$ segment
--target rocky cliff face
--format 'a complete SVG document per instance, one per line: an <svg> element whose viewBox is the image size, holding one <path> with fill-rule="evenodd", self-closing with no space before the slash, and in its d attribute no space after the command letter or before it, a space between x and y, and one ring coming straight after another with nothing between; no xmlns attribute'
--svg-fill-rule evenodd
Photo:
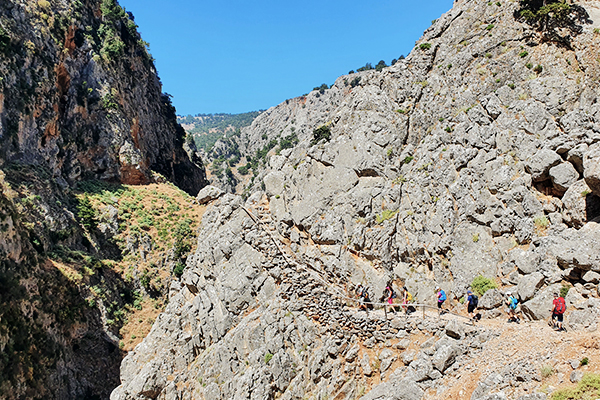
<svg viewBox="0 0 600 400"><path fill-rule="evenodd" d="M0 398L106 398L118 382L118 366L122 357L117 338L108 331L100 308L85 301L91 286L110 289L114 295L107 307L122 304L134 288L111 269L103 267L96 257L110 253L116 247L101 248L95 232L85 227L83 214L91 210L74 195L73 188L78 182L95 179L130 184L139 184L168 179L194 195L206 183L203 165L192 163L183 148L184 132L178 124L168 95L164 95L151 58L132 19L114 0L48 0L30 1L6 0L0 2L0 283ZM78 266L88 268L84 279L67 265L47 260L59 253Z"/></svg>
<svg viewBox="0 0 600 400"><path fill-rule="evenodd" d="M533 320L549 318L551 293L565 286L571 287L568 302L577 308L570 316L573 328L595 329L600 240L600 192L598 172L600 129L598 44L600 13L596 2L574 2L566 15L549 14L527 19L520 16L527 2L492 2L473 0L459 2L428 29L408 58L380 72L370 71L340 77L331 89L288 101L261 114L249 128L243 130L239 144L243 154L251 156L274 140L295 133L300 141L294 148L272 153L268 164L255 181L255 193L246 200L226 194L205 214L196 256L189 259L181 284L171 286L170 303L147 339L125 358L121 370L122 385L113 393L112 399L275 398L419 399L444 397L443 376L461 368L475 342L486 342L485 331L466 332L429 321L408 326L398 319L386 322L363 320L342 304L350 286L367 283L378 298L389 279L406 286L419 302L434 302L432 289L439 284L457 303L478 275L497 281L501 288L485 297L486 316L498 315L503 291L517 292L526 317ZM472 399L499 398L486 396L513 378L483 375L478 390L472 390ZM424 333L442 338L430 349L407 354L398 352Z"/></svg>
<svg viewBox="0 0 600 400"><path fill-rule="evenodd" d="M53 178L65 185L88 177L134 184L150 182L152 169L174 181L189 192L197 192L204 184L203 170L191 163L182 148L184 131L176 122L176 116L168 96L163 94L152 60L136 30L134 19L113 1L4 1L0 17L2 46L0 67L2 71L2 96L0 100L2 164L17 163L42 166L48 169Z"/></svg>

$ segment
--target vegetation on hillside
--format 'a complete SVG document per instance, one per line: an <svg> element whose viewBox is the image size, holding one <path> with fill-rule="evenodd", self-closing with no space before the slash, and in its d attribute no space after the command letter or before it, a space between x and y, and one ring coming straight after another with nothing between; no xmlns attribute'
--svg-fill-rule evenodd
<svg viewBox="0 0 600 400"><path fill-rule="evenodd" d="M197 114L196 116L188 115L184 117L178 115L178 122L184 125L187 134L192 136L198 149L202 149L207 152L211 150L217 140L233 136L242 128L250 125L253 121L260 113L260 111L247 112L249 113L233 114L222 113L216 114Z"/></svg>
<svg viewBox="0 0 600 400"><path fill-rule="evenodd" d="M147 186L131 186L95 181L86 181L78 184L74 194L77 204L77 215L89 242L104 242L105 253L93 254L83 251L75 251L63 246L57 246L48 256L70 279L88 286L89 290L85 300L90 308L103 303L107 313L107 324L114 327L123 339L122 347L129 350L148 333L155 318L164 307L169 283L172 278L181 276L185 267L185 261L195 243L195 233L200 223L201 211L191 206L192 198L184 192L172 185L154 184ZM118 276L123 285L115 285L99 277L106 276L107 271ZM133 321L137 327L134 333L129 326Z"/></svg>

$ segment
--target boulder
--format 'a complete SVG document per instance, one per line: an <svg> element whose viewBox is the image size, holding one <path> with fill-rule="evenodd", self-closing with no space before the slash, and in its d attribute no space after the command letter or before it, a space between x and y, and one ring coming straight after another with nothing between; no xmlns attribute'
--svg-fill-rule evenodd
<svg viewBox="0 0 600 400"><path fill-rule="evenodd" d="M348 351L345 356L345 359L346 361L351 363L352 362L357 358L360 348L358 344L353 345Z"/></svg>
<svg viewBox="0 0 600 400"><path fill-rule="evenodd" d="M496 308L502 305L504 297L501 291L497 289L491 289L486 291L484 295L479 299L478 308L482 309L489 310Z"/></svg>
<svg viewBox="0 0 600 400"><path fill-rule="evenodd" d="M518 248L516 248L509 253L509 260L513 262L521 273L526 275L537 271L540 260L539 261L539 256L535 253Z"/></svg>
<svg viewBox="0 0 600 400"><path fill-rule="evenodd" d="M425 380L429 378L430 373L434 370L431 362L426 356L424 357L420 357L410 363L409 367L410 369L407 374L407 378L416 382L420 382Z"/></svg>
<svg viewBox="0 0 600 400"><path fill-rule="evenodd" d="M394 352L389 349L386 349L382 350L378 357L380 362L380 373L384 373L391 365L397 358Z"/></svg>
<svg viewBox="0 0 600 400"><path fill-rule="evenodd" d="M588 149L588 145L585 143L581 143L573 148L569 151L567 157L567 161L573 164L576 169L579 173L583 174L583 160L586 153Z"/></svg>
<svg viewBox="0 0 600 400"><path fill-rule="evenodd" d="M521 302L524 302L534 297L535 293L544 283L544 275L539 272L535 272L525 276L519 281L517 288L517 293Z"/></svg>
<svg viewBox="0 0 600 400"><path fill-rule="evenodd" d="M432 357L432 364L438 371L443 372L453 363L457 354L457 348L452 345L444 345L437 349L437 350Z"/></svg>
<svg viewBox="0 0 600 400"><path fill-rule="evenodd" d="M406 365L408 365L414 360L416 353L414 350L408 350L406 351L405 351L400 355L402 362Z"/></svg>
<svg viewBox="0 0 600 400"><path fill-rule="evenodd" d="M378 385L365 395L360 398L360 400L420 400L424 394L423 390L413 381L405 379L393 382L385 382Z"/></svg>
<svg viewBox="0 0 600 400"><path fill-rule="evenodd" d="M225 192L219 188L209 185L200 190L196 198L199 204L203 205L208 203L222 196Z"/></svg>
<svg viewBox="0 0 600 400"><path fill-rule="evenodd" d="M559 265L563 268L574 268L585 271L591 270L596 272L600 272L600 226L596 223L592 222L585 224L580 230L570 230L565 236L569 239L555 242L550 250L556 255Z"/></svg>
<svg viewBox="0 0 600 400"><path fill-rule="evenodd" d="M600 143L595 143L589 147L587 152L585 154L583 160L584 177L586 182L591 189L594 194L600 195Z"/></svg>
<svg viewBox="0 0 600 400"><path fill-rule="evenodd" d="M446 334L450 337L457 339L461 339L464 337L465 333L464 324L459 322L455 319L450 321L446 324L445 330L446 328Z"/></svg>
<svg viewBox="0 0 600 400"><path fill-rule="evenodd" d="M370 376L374 373L373 372L368 354L365 353L362 358L361 361L361 365L363 373L366 376Z"/></svg>
<svg viewBox="0 0 600 400"><path fill-rule="evenodd" d="M569 329L574 330L582 330L584 329L590 332L595 332L598 326L597 322L598 318L598 313L597 309L593 308L588 308L581 310L576 310L572 312L568 315L567 321L567 325Z"/></svg>
<svg viewBox="0 0 600 400"><path fill-rule="evenodd" d="M563 193L568 190L571 185L578 181L579 177L579 174L573 165L569 162L564 162L560 164L553 167L549 170L549 175L552 181L554 187L558 192Z"/></svg>
<svg viewBox="0 0 600 400"><path fill-rule="evenodd" d="M570 375L570 380L572 383L576 383L580 381L583 377L584 374L583 371L579 371L575 370L576 371L572 371Z"/></svg>
<svg viewBox="0 0 600 400"><path fill-rule="evenodd" d="M562 162L562 158L554 151L547 149L542 149L537 152L526 161L525 166L526 170L530 173L534 182L539 182L548 179L549 175L549 170Z"/></svg>
<svg viewBox="0 0 600 400"><path fill-rule="evenodd" d="M591 190L585 180L581 180L571 185L562 198L564 210L562 214L565 223L576 228L579 228L585 224L588 220L588 201L587 197Z"/></svg>
<svg viewBox="0 0 600 400"><path fill-rule="evenodd" d="M576 288L571 288L568 292L565 298L566 303L567 307L582 308L584 308L585 299L579 292Z"/></svg>
<svg viewBox="0 0 600 400"><path fill-rule="evenodd" d="M583 280L587 283L592 283L596 284L600 282L600 274L596 272L591 271L587 271L582 277Z"/></svg>

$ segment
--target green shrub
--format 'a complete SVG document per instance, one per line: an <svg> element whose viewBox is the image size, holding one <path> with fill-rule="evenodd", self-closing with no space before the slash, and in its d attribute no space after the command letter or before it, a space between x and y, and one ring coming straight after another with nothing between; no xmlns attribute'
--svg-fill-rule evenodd
<svg viewBox="0 0 600 400"><path fill-rule="evenodd" d="M100 7L103 17L108 20L113 21L123 18L126 16L125 10L117 4L115 0L103 0Z"/></svg>
<svg viewBox="0 0 600 400"><path fill-rule="evenodd" d="M411 162L414 158L413 156L408 156L403 160L404 164L407 164Z"/></svg>
<svg viewBox="0 0 600 400"><path fill-rule="evenodd" d="M291 133L291 134L281 139L280 140L279 144L280 150L288 149L289 148L293 148L299 141L296 134L295 133Z"/></svg>
<svg viewBox="0 0 600 400"><path fill-rule="evenodd" d="M487 291L491 289L495 289L498 287L495 281L491 279L479 275L472 281L471 286L474 292L476 292L479 296L483 296Z"/></svg>
<svg viewBox="0 0 600 400"><path fill-rule="evenodd" d="M330 141L331 137L331 130L329 126L327 125L322 125L313 131L313 140L311 141L311 145L315 145L324 139L328 142Z"/></svg>
<svg viewBox="0 0 600 400"><path fill-rule="evenodd" d="M533 70L535 72L538 74L539 74L543 71L543 67L542 66L538 64Z"/></svg>
<svg viewBox="0 0 600 400"><path fill-rule="evenodd" d="M528 54L528 52L526 51L521 51L523 52L519 53L519 56L522 58L526 57Z"/></svg>
<svg viewBox="0 0 600 400"><path fill-rule="evenodd" d="M563 389L553 392L550 398L552 400L592 400L600 397L600 375L596 374L585 374L581 381L580 381L576 387L568 389Z"/></svg>
<svg viewBox="0 0 600 400"><path fill-rule="evenodd" d="M398 212L399 211L388 210L384 210L381 214L376 216L376 220L377 224L380 224L387 220L388 220L394 217Z"/></svg>
<svg viewBox="0 0 600 400"><path fill-rule="evenodd" d="M376 71L380 71L384 68L388 66L387 65L384 60L380 60L376 67L375 66Z"/></svg>
<svg viewBox="0 0 600 400"><path fill-rule="evenodd" d="M584 358L580 360L580 366L584 366L589 364L589 359L588 357L584 357Z"/></svg>
<svg viewBox="0 0 600 400"><path fill-rule="evenodd" d="M549 365L545 365L541 367L541 375L544 379L549 377L553 375L554 373L555 372L553 367Z"/></svg>
<svg viewBox="0 0 600 400"><path fill-rule="evenodd" d="M419 48L422 50L429 50L431 48L431 44L429 43L424 43L420 44Z"/></svg>
<svg viewBox="0 0 600 400"><path fill-rule="evenodd" d="M274 355L270 353L266 353L264 358L265 364L268 364L270 362Z"/></svg>
<svg viewBox="0 0 600 400"><path fill-rule="evenodd" d="M570 286L564 285L563 285L560 290L560 296L564 298L567 296L569 289L570 291Z"/></svg>
<svg viewBox="0 0 600 400"><path fill-rule="evenodd" d="M494 27L494 25L493 24L489 24L486 28L486 30L491 31Z"/></svg>
<svg viewBox="0 0 600 400"><path fill-rule="evenodd" d="M185 266L183 263L179 262L179 264L178 262L173 270L173 275L179 278L180 277L181 277L185 268Z"/></svg>
<svg viewBox="0 0 600 400"><path fill-rule="evenodd" d="M528 63L524 66L527 66L525 67L529 69L533 68L533 64L529 63Z"/></svg>
<svg viewBox="0 0 600 400"><path fill-rule="evenodd" d="M572 7L563 0L548 0L543 2L538 0L520 0L521 8L518 13L523 20L524 18L527 22L540 28L545 28L553 20L562 23L569 21L569 15Z"/></svg>
<svg viewBox="0 0 600 400"><path fill-rule="evenodd" d="M534 218L534 223L536 227L541 228L545 228L549 226L550 222L546 216L538 216Z"/></svg>
<svg viewBox="0 0 600 400"><path fill-rule="evenodd" d="M365 66L362 67L357 69L357 72L367 71L369 70L373 70L374 68L371 63L366 63Z"/></svg>
<svg viewBox="0 0 600 400"><path fill-rule="evenodd" d="M361 77L356 77L350 82L350 85L352 88L357 87L361 80Z"/></svg>
<svg viewBox="0 0 600 400"><path fill-rule="evenodd" d="M84 196L78 199L77 210L77 215L80 220L81 224L89 231L95 229L97 225L96 217L96 213L88 197Z"/></svg>
<svg viewBox="0 0 600 400"><path fill-rule="evenodd" d="M327 84L323 83L321 86L313 88L313 91L317 91L321 94L324 94L325 90L329 89L329 86Z"/></svg>
<svg viewBox="0 0 600 400"><path fill-rule="evenodd" d="M107 93L106 95L102 97L101 102L103 109L107 111L112 110L118 110L119 107L117 101L115 97L112 93Z"/></svg>
<svg viewBox="0 0 600 400"><path fill-rule="evenodd" d="M10 44L10 37L6 31L1 25L0 27L0 51L5 52L8 48Z"/></svg>
<svg viewBox="0 0 600 400"><path fill-rule="evenodd" d="M237 171L240 175L247 175L249 172L248 165L246 165L238 168Z"/></svg>

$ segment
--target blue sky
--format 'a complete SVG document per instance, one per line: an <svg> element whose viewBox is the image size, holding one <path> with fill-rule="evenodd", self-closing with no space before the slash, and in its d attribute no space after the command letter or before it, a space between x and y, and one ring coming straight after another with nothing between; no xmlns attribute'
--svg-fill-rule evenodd
<svg viewBox="0 0 600 400"><path fill-rule="evenodd" d="M323 83L332 84L337 78L370 62L373 66L383 59L389 66L392 59L408 54L416 41L431 22L452 7L453 0L410 1L406 0L355 1L323 0L286 1L264 0L247 1L235 0L208 1L119 0L120 4L133 13L143 39L148 42L163 84L163 90L173 96L173 102L179 115L206 113L237 113L266 109L294 97L307 93Z"/></svg>

